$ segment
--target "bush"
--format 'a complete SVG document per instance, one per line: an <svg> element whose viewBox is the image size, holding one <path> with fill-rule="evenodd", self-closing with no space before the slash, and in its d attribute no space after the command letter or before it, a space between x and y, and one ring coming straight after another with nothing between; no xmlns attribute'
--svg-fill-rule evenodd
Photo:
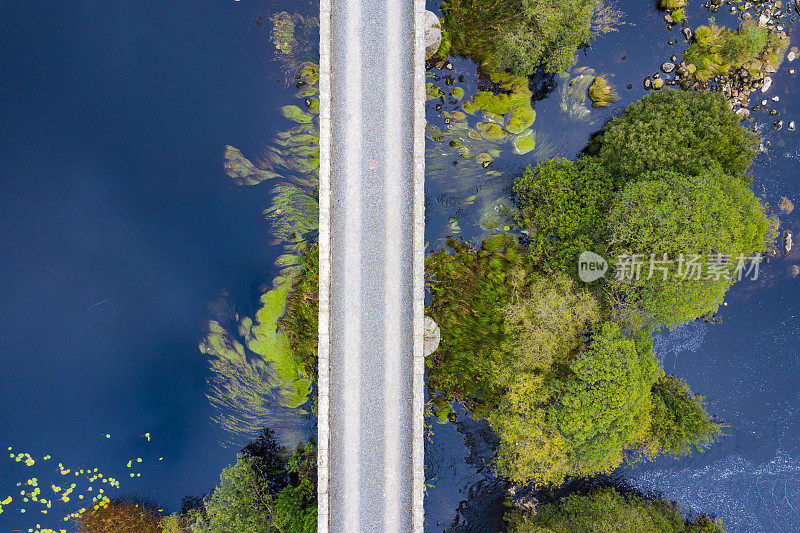
<svg viewBox="0 0 800 533"><path fill-rule="evenodd" d="M648 171L671 170L689 175L696 175L718 165L724 172L743 179L756 154L758 136L742 127L738 118L721 94L704 92L663 90L652 94L628 107L624 113L609 122L590 150L597 155L599 161L614 177L618 187Z"/></svg>
<svg viewBox="0 0 800 533"><path fill-rule="evenodd" d="M720 425L713 420L705 410L703 397L693 394L686 384L674 376L661 376L652 389L651 427L648 436L649 448L644 452L649 454L668 453L675 456L688 455L695 449L702 450L708 447L721 433Z"/></svg>
<svg viewBox="0 0 800 533"><path fill-rule="evenodd" d="M526 170L514 183L515 202L518 208L518 221L530 232L532 257L549 269L560 269L577 276L577 258L582 251L587 250L603 253L608 236L606 218L613 192L613 178L595 159L585 157L573 162L562 159L548 160Z"/></svg>
<svg viewBox="0 0 800 533"><path fill-rule="evenodd" d="M615 278L611 283L621 307L643 312L652 327L666 326L673 328L717 310L733 280L732 272L740 255L748 257L766 250L769 241L775 238L775 229L763 211L764 207L743 182L718 170L692 177L668 171L644 174L640 181L628 184L615 201L609 216L612 257L639 257L639 261L647 263L639 276L623 277L618 265ZM702 274L696 280L694 276L680 276L681 256L687 260L698 256ZM655 271L650 279L648 269L651 256L661 261L666 256L669 263L664 264L666 272ZM716 275L709 276L708 268L715 258L724 268ZM632 272L633 262L628 262L628 273Z"/></svg>
<svg viewBox="0 0 800 533"><path fill-rule="evenodd" d="M535 515L527 517L517 512L509 512L508 519L511 526L508 530L514 533L665 533L724 533L722 526L707 515L699 515L687 520L682 516L679 506L667 500L655 498L647 498L643 495L631 492L622 493L611 487L596 487L585 494L573 494L565 497L556 502L540 506Z"/></svg>
<svg viewBox="0 0 800 533"><path fill-rule="evenodd" d="M441 5L445 15L442 25L450 40L450 51L457 54L472 55L476 62L491 69L499 68L512 71L519 75L529 76L540 66L549 72L563 72L575 64L575 53L578 47L592 38L592 17L596 2L591 0L448 0Z"/></svg>
<svg viewBox="0 0 800 533"><path fill-rule="evenodd" d="M504 309L512 301L513 289L510 283L512 270L519 279L533 274L531 262L517 249L516 241L505 235L498 235L486 240L478 250L460 241L450 240L447 244L452 252L442 251L431 253L426 260L426 268L431 294L431 304L426 313L441 327L441 341L438 349L426 359L429 370L429 383L431 390L443 393L447 398L461 401L470 408L475 416L485 416L499 400L502 390L503 369L511 355L503 348L509 338L504 326Z"/></svg>

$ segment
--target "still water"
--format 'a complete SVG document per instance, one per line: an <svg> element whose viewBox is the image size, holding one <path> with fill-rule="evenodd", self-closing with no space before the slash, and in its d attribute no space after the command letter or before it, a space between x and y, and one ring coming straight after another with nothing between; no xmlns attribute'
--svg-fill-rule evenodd
<svg viewBox="0 0 800 533"><path fill-rule="evenodd" d="M220 445L228 437L211 419L214 414L206 396L209 363L197 347L220 300L233 303L242 314L253 314L263 287L271 282L280 247L272 243L263 214L271 186L238 187L223 173L223 150L229 143L248 153L259 153L286 122L277 109L295 99L274 59L267 18L282 10L316 12L316 6L291 2L140 2L6 2L1 9L4 29L0 34L0 410L0 500L21 490L15 485L35 475L42 486L75 482L60 474L58 463L75 470L96 468L120 481L120 489L106 494L143 496L174 512L185 495L202 495L215 487L221 469L234 461L237 448ZM48 516L31 502L26 514L20 514L16 503L0 515L0 531L27 530L36 523L57 528L62 516L77 509L75 493L71 505L56 501ZM37 462L31 469L7 457L12 453L29 453Z"/></svg>

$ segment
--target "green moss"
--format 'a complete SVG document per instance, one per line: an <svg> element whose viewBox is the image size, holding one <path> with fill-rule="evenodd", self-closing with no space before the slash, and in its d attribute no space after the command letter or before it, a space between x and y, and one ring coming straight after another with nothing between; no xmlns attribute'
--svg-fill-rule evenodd
<svg viewBox="0 0 800 533"><path fill-rule="evenodd" d="M307 106L308 112L312 114L318 114L319 110L320 102L318 98L312 98L308 100Z"/></svg>
<svg viewBox="0 0 800 533"><path fill-rule="evenodd" d="M706 85L714 76L726 76L731 85L740 85L739 73L743 68L749 72L749 80L756 81L764 77L764 67L769 66L777 68L782 61L785 52L789 45L789 39L760 26L751 20L745 21L737 31L715 25L712 20L708 26L700 26L695 31L692 43L685 53L683 62L687 65L680 73L683 77L682 83L685 87ZM752 91L753 86L745 85L745 92L749 87Z"/></svg>
<svg viewBox="0 0 800 533"><path fill-rule="evenodd" d="M463 88L459 87L455 87L451 92L451 97L456 101L460 101L464 96L465 92Z"/></svg>
<svg viewBox="0 0 800 533"><path fill-rule="evenodd" d="M660 0L660 5L662 9L670 10L674 10L680 8L686 7L687 0Z"/></svg>
<svg viewBox="0 0 800 533"><path fill-rule="evenodd" d="M499 140L504 138L508 135L503 129L500 125L492 123L484 123L486 122L477 124L477 129L481 132L481 136L485 139L492 140Z"/></svg>
<svg viewBox="0 0 800 533"><path fill-rule="evenodd" d="M671 15L672 18L675 23L681 23L686 17L685 12L683 8L680 8L672 10Z"/></svg>
<svg viewBox="0 0 800 533"><path fill-rule="evenodd" d="M597 76L588 89L588 95L592 102L593 107L597 108L607 106L619 100L619 98L614 91L612 87L602 76Z"/></svg>
<svg viewBox="0 0 800 533"><path fill-rule="evenodd" d="M531 108L530 104L516 107L508 113L506 128L510 133L517 134L523 131L534 123L536 116L536 112Z"/></svg>
<svg viewBox="0 0 800 533"><path fill-rule="evenodd" d="M467 113L470 114L474 114L476 110L472 102L468 101L462 105L462 109Z"/></svg>
<svg viewBox="0 0 800 533"><path fill-rule="evenodd" d="M527 132L514 136L512 143L514 147L514 153L521 155L530 152L535 148L535 132L529 129Z"/></svg>
<svg viewBox="0 0 800 533"><path fill-rule="evenodd" d="M493 161L493 157L488 153L484 152L485 153L480 153L476 158L476 163L480 165Z"/></svg>

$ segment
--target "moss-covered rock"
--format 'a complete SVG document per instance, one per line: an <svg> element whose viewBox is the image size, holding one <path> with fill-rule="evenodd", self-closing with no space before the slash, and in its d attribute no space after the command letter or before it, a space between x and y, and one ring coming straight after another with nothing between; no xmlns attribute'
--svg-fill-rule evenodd
<svg viewBox="0 0 800 533"><path fill-rule="evenodd" d="M520 133L533 124L536 117L536 113L529 104L512 109L507 115L506 129L511 133L516 134Z"/></svg>
<svg viewBox="0 0 800 533"><path fill-rule="evenodd" d="M607 106L619 100L619 98L613 89L613 87L601 76L597 76L588 89L588 95L592 102L592 106L596 108Z"/></svg>
<svg viewBox="0 0 800 533"><path fill-rule="evenodd" d="M508 135L500 125L493 123L484 122L477 124L477 129L481 132L481 136L485 139L492 140L499 140L504 138Z"/></svg>
<svg viewBox="0 0 800 533"><path fill-rule="evenodd" d="M521 155L532 151L535 147L535 131L530 130L515 136L512 140L515 154Z"/></svg>

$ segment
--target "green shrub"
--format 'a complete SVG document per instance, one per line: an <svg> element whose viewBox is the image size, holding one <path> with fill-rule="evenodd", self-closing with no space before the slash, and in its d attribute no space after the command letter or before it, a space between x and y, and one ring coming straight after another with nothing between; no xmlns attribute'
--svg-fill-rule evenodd
<svg viewBox="0 0 800 533"><path fill-rule="evenodd" d="M725 172L743 179L756 154L758 136L742 127L739 118L729 107L723 95L703 92L663 90L649 95L642 100L629 106L624 113L609 122L590 151L596 153L600 163L613 175L618 186L649 171L671 170L690 175L698 174L717 165Z"/></svg>
<svg viewBox="0 0 800 533"><path fill-rule="evenodd" d="M596 2L592 0L446 0L441 7L445 15L442 25L449 36L451 44L450 51L457 54L472 55L478 64L488 68L510 70L519 75L528 76L541 66L548 72L561 72L569 69L575 62L575 53L578 47L592 38L592 17Z"/></svg>
<svg viewBox="0 0 800 533"><path fill-rule="evenodd" d="M667 500L644 496L633 492L622 493L611 487L596 487L585 494L572 494L552 503L540 506L534 516L527 516L515 511L508 512L507 518L510 523L509 532L514 533L716 533L724 533L720 524L707 515L699 515L686 520L677 505Z"/></svg>

